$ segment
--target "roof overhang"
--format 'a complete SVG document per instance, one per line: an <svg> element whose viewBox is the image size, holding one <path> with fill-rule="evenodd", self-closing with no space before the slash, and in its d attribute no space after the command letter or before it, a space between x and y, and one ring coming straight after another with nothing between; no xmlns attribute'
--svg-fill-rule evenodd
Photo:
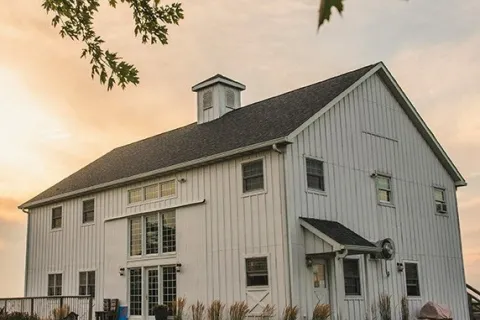
<svg viewBox="0 0 480 320"><path fill-rule="evenodd" d="M192 91L196 92L202 89L213 85L217 83L221 83L227 86L238 89L238 90L242 91L246 89L246 86L238 82L219 74L216 75L208 79L203 81L192 87Z"/></svg>
<svg viewBox="0 0 480 320"><path fill-rule="evenodd" d="M86 188L81 189L66 193L61 194L56 196L36 201L28 201L20 205L18 208L23 210L41 206L89 194L96 192L110 189L144 180L148 178L153 178L159 176L176 172L217 162L247 154L264 150L272 149L273 145L274 147L291 143L286 136L276 139L248 146L231 150L221 153L185 162L171 166L125 178L116 180Z"/></svg>

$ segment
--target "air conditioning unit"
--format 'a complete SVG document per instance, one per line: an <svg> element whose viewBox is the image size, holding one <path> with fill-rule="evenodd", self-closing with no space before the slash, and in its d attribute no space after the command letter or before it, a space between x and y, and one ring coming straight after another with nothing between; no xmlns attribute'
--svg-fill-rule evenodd
<svg viewBox="0 0 480 320"><path fill-rule="evenodd" d="M392 260L395 256L395 245L392 239L388 238L381 240L376 243L376 246L381 249L381 251L377 253L371 255L372 260L373 259L382 260Z"/></svg>
<svg viewBox="0 0 480 320"><path fill-rule="evenodd" d="M439 213L445 213L447 212L447 208L446 203L437 203L436 206L436 211Z"/></svg>

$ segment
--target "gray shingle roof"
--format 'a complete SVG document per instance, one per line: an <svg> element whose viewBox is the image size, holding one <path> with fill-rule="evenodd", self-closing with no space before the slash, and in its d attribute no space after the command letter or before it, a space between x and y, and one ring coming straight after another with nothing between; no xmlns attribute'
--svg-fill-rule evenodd
<svg viewBox="0 0 480 320"><path fill-rule="evenodd" d="M22 207L29 207L29 203L43 200L53 197L102 184L182 163L286 136L302 124L358 80L376 65L370 65L318 83L314 84L261 101L252 104L230 112L216 120L201 124L195 123L117 148L113 150L69 176L25 203Z"/></svg>
<svg viewBox="0 0 480 320"><path fill-rule="evenodd" d="M309 224L319 231L326 235L338 243L342 245L362 246L375 248L376 246L372 243L348 228L340 223L335 221L323 220L311 218L299 217L301 219Z"/></svg>

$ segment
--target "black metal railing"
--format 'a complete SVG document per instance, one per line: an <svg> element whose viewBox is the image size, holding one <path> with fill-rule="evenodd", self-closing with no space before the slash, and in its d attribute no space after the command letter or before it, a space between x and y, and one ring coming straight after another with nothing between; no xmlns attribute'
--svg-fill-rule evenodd
<svg viewBox="0 0 480 320"><path fill-rule="evenodd" d="M94 298L89 296L51 296L47 297L33 297L11 298L0 298L0 311L8 313L17 312L26 313L32 315L36 315L41 319L53 319L58 320L62 319L72 312L78 315L78 320L92 320L93 312L93 304Z"/></svg>
<svg viewBox="0 0 480 320"><path fill-rule="evenodd" d="M466 283L468 300L470 314L470 318L473 320L480 318L480 291L471 286L467 284Z"/></svg>

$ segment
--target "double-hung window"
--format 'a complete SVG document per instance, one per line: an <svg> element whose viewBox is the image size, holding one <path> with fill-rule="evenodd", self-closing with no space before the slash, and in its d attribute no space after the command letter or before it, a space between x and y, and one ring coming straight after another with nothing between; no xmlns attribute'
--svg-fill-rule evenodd
<svg viewBox="0 0 480 320"><path fill-rule="evenodd" d="M380 204L381 203L385 203L389 204L393 203L392 198L391 177L384 175L376 175L375 177L377 193L377 198Z"/></svg>
<svg viewBox="0 0 480 320"><path fill-rule="evenodd" d="M436 210L437 213L446 214L447 212L447 207L445 194L445 190L440 188L434 188L434 195Z"/></svg>
<svg viewBox="0 0 480 320"><path fill-rule="evenodd" d="M47 291L48 296L61 296L62 294L62 274L60 273L58 274L49 274L48 277L48 293Z"/></svg>
<svg viewBox="0 0 480 320"><path fill-rule="evenodd" d="M307 186L309 190L310 189L322 191L325 191L324 177L324 173L323 162L315 159L307 158L306 161Z"/></svg>
<svg viewBox="0 0 480 320"><path fill-rule="evenodd" d="M350 296L360 296L361 294L360 272L359 265L359 259L344 259L343 263L344 273L345 295Z"/></svg>
<svg viewBox="0 0 480 320"><path fill-rule="evenodd" d="M420 295L419 275L418 272L418 263L406 262L405 265L406 288L407 292L407 296L412 297L419 297Z"/></svg>
<svg viewBox="0 0 480 320"><path fill-rule="evenodd" d="M91 199L83 201L82 208L82 222L85 223L93 222L94 220L94 210L95 204L94 199Z"/></svg>
<svg viewBox="0 0 480 320"><path fill-rule="evenodd" d="M243 188L243 192L245 193L258 190L264 190L264 180L263 163L263 159L254 161L248 162L242 164L242 172Z"/></svg>
<svg viewBox="0 0 480 320"><path fill-rule="evenodd" d="M56 207L52 209L52 213L51 228L54 229L58 229L62 227L62 207Z"/></svg>
<svg viewBox="0 0 480 320"><path fill-rule="evenodd" d="M139 217L131 218L129 221L129 240L130 256L140 256L145 255L173 253L176 251L176 222L175 211L160 213L154 213Z"/></svg>
<svg viewBox="0 0 480 320"><path fill-rule="evenodd" d="M85 272L80 272L79 275L79 295L83 296L86 295L90 296L95 297L95 271L87 271Z"/></svg>

